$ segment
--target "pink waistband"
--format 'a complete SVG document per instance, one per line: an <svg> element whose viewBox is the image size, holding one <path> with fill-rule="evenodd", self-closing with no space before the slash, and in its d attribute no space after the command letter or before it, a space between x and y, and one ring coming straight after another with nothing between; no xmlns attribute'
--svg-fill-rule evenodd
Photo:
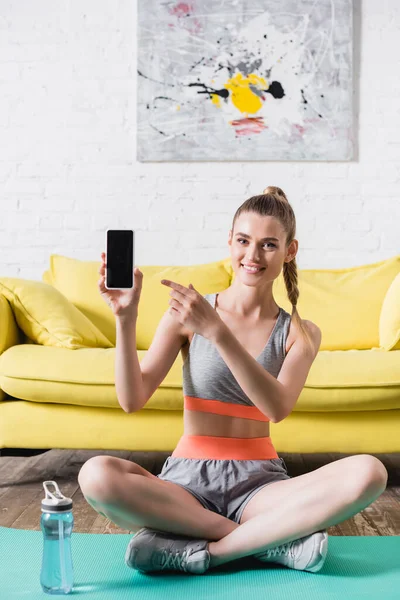
<svg viewBox="0 0 400 600"><path fill-rule="evenodd" d="M180 439L175 449L172 453L172 457L201 459L256 460L263 460L267 459L278 458L278 455L274 447L270 437L250 438L237 438L213 436L187 435L185 433Z"/></svg>
<svg viewBox="0 0 400 600"><path fill-rule="evenodd" d="M271 421L255 406L249 406L223 402L219 400L212 400L188 396L184 395L184 408L187 410L194 410L202 412L206 412L223 415L243 418L266 422Z"/></svg>

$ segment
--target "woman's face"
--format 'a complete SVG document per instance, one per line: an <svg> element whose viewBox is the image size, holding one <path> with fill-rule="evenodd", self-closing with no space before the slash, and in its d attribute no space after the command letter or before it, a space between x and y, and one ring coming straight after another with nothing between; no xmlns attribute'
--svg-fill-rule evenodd
<svg viewBox="0 0 400 600"><path fill-rule="evenodd" d="M236 276L241 278L245 282L255 282L275 279L280 274L287 252L285 244L286 240L286 234L282 226L275 217L263 216L253 213L242 213L236 221L234 227L234 231L230 230L228 243L230 247L232 266ZM249 273L244 269L243 264L249 265L256 264L262 269L256 273ZM241 234L247 234L248 238Z"/></svg>

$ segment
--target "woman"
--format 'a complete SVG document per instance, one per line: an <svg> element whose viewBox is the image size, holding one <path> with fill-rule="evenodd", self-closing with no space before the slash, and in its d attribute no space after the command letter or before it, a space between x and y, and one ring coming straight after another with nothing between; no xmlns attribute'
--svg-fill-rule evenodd
<svg viewBox="0 0 400 600"><path fill-rule="evenodd" d="M260 195L249 198L236 211L228 240L235 278L231 286L220 293L201 295L193 287L166 280L161 282L171 288L170 308L163 318L169 324L157 330L151 347L139 367L130 354L135 354L123 332L127 322L134 328L143 275L135 268L135 291L108 291L104 286L104 262L101 268L100 290L116 314L121 356L147 383L151 372L155 379L143 392L134 410L139 410L159 385L162 358L161 347L167 337L177 339L175 355L170 348L168 370L181 347L183 352L184 434L157 477L134 463L113 457L94 457L81 468L79 482L89 503L119 525L137 532L128 545L125 557L126 564L141 571L178 570L199 574L231 560L251 555L262 561L278 562L290 568L318 572L323 565L327 552L328 536L325 529L349 518L373 502L386 488L387 472L381 461L370 455L349 456L297 477L290 477L269 436L269 421L280 422L292 412L321 344L321 332L317 325L300 317L296 308L298 298L296 257L298 246L294 213L282 189L270 186ZM277 306L272 293L273 283L282 271L293 314ZM158 381L155 373L156 356L158 360ZM121 404L122 386L119 382L119 399ZM128 311L128 320L118 324ZM127 385L126 397L133 394ZM134 390L141 382L135 380Z"/></svg>

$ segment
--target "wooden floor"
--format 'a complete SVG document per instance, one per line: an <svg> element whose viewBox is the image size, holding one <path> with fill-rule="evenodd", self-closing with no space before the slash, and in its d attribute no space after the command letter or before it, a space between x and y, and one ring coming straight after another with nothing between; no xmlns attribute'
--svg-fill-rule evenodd
<svg viewBox="0 0 400 600"><path fill-rule="evenodd" d="M83 496L77 480L79 471L84 463L93 456L102 455L110 455L132 460L156 475L160 473L164 462L170 452L98 451L54 449L30 456L20 456L2 455L14 452L10 450L2 451L0 458L0 526L19 529L40 530L41 501L45 496L43 482L47 480L55 480L64 495L73 499L74 531L85 533L130 533L129 530L121 529L111 521L96 512L87 502ZM363 536L370 535L394 536L400 534L400 453L396 454L374 454L383 462L389 473L388 485L384 493L368 507L351 518L327 530L329 535ZM316 469L323 465L346 456L345 454L292 454L278 453L285 461L290 476L294 477Z"/></svg>

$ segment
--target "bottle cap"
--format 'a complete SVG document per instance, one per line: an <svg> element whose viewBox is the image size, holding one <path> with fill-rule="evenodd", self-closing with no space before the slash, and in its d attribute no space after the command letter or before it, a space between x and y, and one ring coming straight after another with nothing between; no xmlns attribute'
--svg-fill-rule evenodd
<svg viewBox="0 0 400 600"><path fill-rule="evenodd" d="M46 496L41 502L41 508L42 512L49 512L54 513L67 512L72 510L73 503L71 498L66 497L61 493L57 484L55 481L44 481L43 486L45 490ZM48 490L47 485L49 485L52 484L56 491L53 493Z"/></svg>

